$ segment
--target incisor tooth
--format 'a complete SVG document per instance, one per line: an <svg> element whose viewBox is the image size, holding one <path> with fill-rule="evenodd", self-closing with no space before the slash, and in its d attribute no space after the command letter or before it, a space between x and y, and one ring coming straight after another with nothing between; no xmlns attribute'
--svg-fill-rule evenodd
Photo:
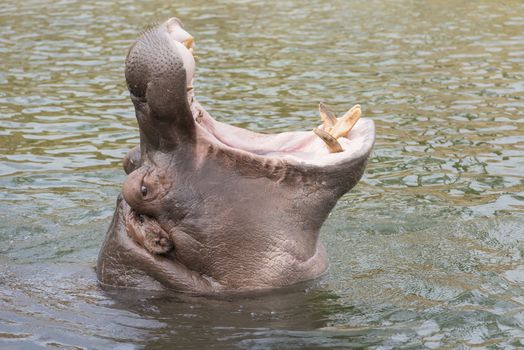
<svg viewBox="0 0 524 350"><path fill-rule="evenodd" d="M325 131L330 132L337 122L337 119L335 113L330 110L325 104L321 102L319 105L319 110L320 116L323 121Z"/></svg>
<svg viewBox="0 0 524 350"><path fill-rule="evenodd" d="M328 132L318 128L316 128L313 130L316 135L323 140L331 153L336 153L341 152L344 150L343 149L338 141L330 134Z"/></svg>
<svg viewBox="0 0 524 350"><path fill-rule="evenodd" d="M338 119L336 124L332 131L331 135L337 139L340 137L346 136L351 130L359 119L361 115L361 108L358 104L354 106L340 118Z"/></svg>

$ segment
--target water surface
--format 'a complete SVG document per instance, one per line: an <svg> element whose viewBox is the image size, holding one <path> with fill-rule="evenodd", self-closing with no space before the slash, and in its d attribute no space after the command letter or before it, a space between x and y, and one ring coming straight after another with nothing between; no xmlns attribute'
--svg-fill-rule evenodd
<svg viewBox="0 0 524 350"><path fill-rule="evenodd" d="M248 349L373 347L378 348L516 348L524 346L524 6L521 1L328 1L316 4L297 1L216 1L147 2L17 1L7 0L0 9L0 347L15 349L110 349L233 348ZM94 266L124 175L120 165L124 153L138 142L137 127L123 77L123 63L128 46L145 26L173 15L180 17L197 41L198 63L196 90L198 98L216 119L261 132L308 130L318 123L317 104L322 100L341 113L357 102L377 126L377 143L365 177L355 189L343 197L323 227L321 235L330 255L331 272L310 288L238 300L219 300L159 295L137 291L103 292L96 283Z"/></svg>

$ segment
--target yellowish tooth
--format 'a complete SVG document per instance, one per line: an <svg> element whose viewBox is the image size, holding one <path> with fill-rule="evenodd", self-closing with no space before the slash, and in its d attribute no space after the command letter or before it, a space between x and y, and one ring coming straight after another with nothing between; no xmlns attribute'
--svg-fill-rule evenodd
<svg viewBox="0 0 524 350"><path fill-rule="evenodd" d="M326 144L331 153L342 152L343 148L337 140L341 137L347 137L348 134L360 118L361 114L361 106L358 104L354 106L340 118L337 118L335 113L330 110L322 101L319 105L319 110L320 116L323 122L323 129L316 128L313 130L315 134L323 140Z"/></svg>
<svg viewBox="0 0 524 350"><path fill-rule="evenodd" d="M194 38L191 36L183 42L183 44L187 49L191 49L193 46L194 42Z"/></svg>
<svg viewBox="0 0 524 350"><path fill-rule="evenodd" d="M337 139L335 138L329 133L328 132L318 128L315 128L313 131L318 137L324 141L326 145L330 152L331 153L336 153L344 151Z"/></svg>
<svg viewBox="0 0 524 350"><path fill-rule="evenodd" d="M330 110L325 104L321 102L319 105L319 111L321 119L323 120L324 130L330 133L333 128L337 122L337 119L335 113Z"/></svg>
<svg viewBox="0 0 524 350"><path fill-rule="evenodd" d="M354 106L340 118L338 118L337 122L333 128L331 135L336 139L343 136L345 137L351 130L359 119L361 115L361 108L358 104Z"/></svg>

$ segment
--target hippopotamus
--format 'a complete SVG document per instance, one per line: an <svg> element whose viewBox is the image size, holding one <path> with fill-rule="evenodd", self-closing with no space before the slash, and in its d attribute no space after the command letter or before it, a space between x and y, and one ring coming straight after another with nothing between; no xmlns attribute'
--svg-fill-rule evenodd
<svg viewBox="0 0 524 350"><path fill-rule="evenodd" d="M340 197L356 185L363 174L374 143L374 122L360 117L361 109L358 105L339 118L323 103L319 107L322 124L312 130L267 134L254 132L217 121L198 103L193 85L196 65L193 54L195 49L194 39L175 17L161 24L145 30L129 49L125 64L125 77L135 111L140 134L140 144L129 152L123 162L127 175L117 201L114 216L100 251L97 264L97 275L101 285L173 291L202 295L253 292L294 285L320 277L329 268L326 250L319 240L319 230Z"/></svg>

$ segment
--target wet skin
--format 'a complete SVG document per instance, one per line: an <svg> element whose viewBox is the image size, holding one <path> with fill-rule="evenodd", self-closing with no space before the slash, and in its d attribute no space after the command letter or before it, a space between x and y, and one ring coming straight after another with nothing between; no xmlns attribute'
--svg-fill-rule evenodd
<svg viewBox="0 0 524 350"><path fill-rule="evenodd" d="M338 118L331 116L315 131L260 134L215 121L195 99L193 83L195 64L192 53L194 47L193 40L177 19L171 19L157 27L147 30L131 47L126 60L126 78L140 131L140 145L130 151L124 160L124 168L127 174L114 216L98 258L97 275L103 285L153 289L167 289L196 294L220 294L254 291L286 286L316 278L326 270L328 265L325 249L319 240L319 229L338 199L360 180L374 142L374 126L372 121L363 119L353 121L354 126L344 129L344 118L354 120L354 114Z"/></svg>

